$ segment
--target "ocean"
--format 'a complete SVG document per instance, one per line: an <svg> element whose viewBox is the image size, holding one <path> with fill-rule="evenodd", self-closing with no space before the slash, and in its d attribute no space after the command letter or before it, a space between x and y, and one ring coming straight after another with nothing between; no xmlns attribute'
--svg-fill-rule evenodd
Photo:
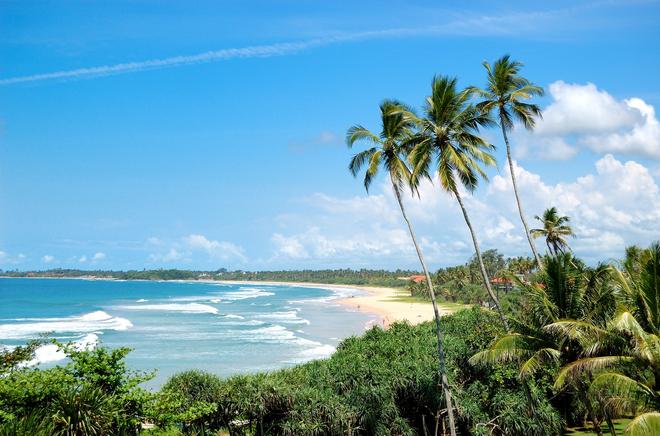
<svg viewBox="0 0 660 436"><path fill-rule="evenodd" d="M58 340L76 343L79 348L91 348L100 344L111 348L126 346L133 349L126 360L130 369L157 370L157 376L145 386L158 389L175 372L195 368L215 373L221 376L278 369L329 356L343 338L361 333L369 326L377 322L377 316L359 312L336 303L337 299L362 294L359 290L344 288L319 288L300 285L222 284L218 283L57 279L20 279L0 278L0 346L14 347L45 333ZM34 360L30 364L45 367L64 362L64 357L53 344L47 344L38 349Z"/></svg>

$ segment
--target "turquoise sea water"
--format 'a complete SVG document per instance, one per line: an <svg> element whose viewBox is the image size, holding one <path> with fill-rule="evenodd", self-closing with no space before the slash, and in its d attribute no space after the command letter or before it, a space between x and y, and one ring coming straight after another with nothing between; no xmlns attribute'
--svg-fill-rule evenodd
<svg viewBox="0 0 660 436"><path fill-rule="evenodd" d="M156 388L175 372L192 368L207 370L223 376L239 373L276 369L318 358L327 357L342 338L363 332L366 326L376 322L375 316L348 309L333 302L338 298L361 294L358 290L345 289L337 290L285 285L233 285L213 283L187 282L115 281L60 279L0 279L0 344L12 347L48 332L56 339L75 342L81 347L93 347L99 343L111 347L127 346L134 349L127 359L130 368L145 370L158 369L157 377L147 385ZM39 349L34 364L52 365L63 358L54 345L47 345Z"/></svg>

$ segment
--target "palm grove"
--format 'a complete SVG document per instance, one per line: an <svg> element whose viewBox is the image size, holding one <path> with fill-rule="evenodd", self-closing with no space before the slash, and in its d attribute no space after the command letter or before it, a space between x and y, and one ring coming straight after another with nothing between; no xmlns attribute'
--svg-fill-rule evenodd
<svg viewBox="0 0 660 436"><path fill-rule="evenodd" d="M138 434L144 422L157 424L151 434L217 434L221 431L234 435L414 435L464 434L495 435L562 434L568 426L587 426L597 434L617 434L615 423L625 422L627 435L660 435L660 243L647 248L629 247L621 261L589 267L571 253L568 238L574 236L569 219L551 207L536 218L538 228L530 228L519 197L509 135L516 126L532 129L541 109L529 101L543 90L520 75L521 65L505 56L486 67L486 87L459 89L455 77L436 76L419 112L395 100L384 101L380 107L381 130L375 132L357 124L347 131L348 146L367 145L350 160L349 171L362 177L367 190L380 172L388 177L425 277L424 297L431 299L435 321L415 326L399 323L386 330L375 327L361 337L345 339L330 358L270 373L234 376L226 379L195 370L176 375L157 393L144 392L138 385L150 375L133 373L123 364L127 349L80 351L62 346L72 359L68 365L45 370L25 367L39 343L2 352L0 365L0 434ZM532 257L505 260L494 250L482 251L463 198L487 178L485 168L495 165L494 147L478 134L481 128L499 127L504 141L515 201ZM439 194L452 196L459 206L475 248L471 263L430 273L404 202L407 196L416 195L423 180L438 180ZM470 286L482 289L492 310L477 307L441 317L438 300L468 292ZM496 274L514 288L502 296L492 284ZM534 245L534 238L544 238L548 252L542 256Z"/></svg>
<svg viewBox="0 0 660 436"><path fill-rule="evenodd" d="M533 129L536 117L541 117L540 107L525 100L544 94L542 89L520 75L522 64L504 56L491 64L483 63L488 75L486 88L469 87L463 90L457 89L455 78L440 76L434 78L420 116L401 102L387 100L380 105L381 131L377 134L359 125L349 128L346 141L350 147L358 141L369 143L371 147L356 154L350 162L349 171L355 176L364 168L364 185L367 190L381 168L388 175L425 277L434 310L437 336L438 370L447 413L449 434L455 436L456 428L451 392L445 371L441 324L433 282L402 198L402 189L418 195L420 180L437 178L442 190L457 200L470 233L484 286L507 334L471 360L476 363L526 359L521 370L521 377L547 363L562 362L569 349L576 360L561 370L556 382L558 388L564 387L570 376L585 389L595 384L598 397L586 396L582 399L597 432L601 431L595 408L607 419L613 432L611 417L658 406L660 378L657 363L660 351L655 320L660 314L660 278L658 245L651 247L645 267L650 269L650 282L640 289L636 280L621 286L629 300L624 297L617 301L612 290L598 287L613 272L605 266L589 272L566 252L567 244L565 237L573 234L568 217L559 216L554 206L535 218L544 226L530 231L520 199L508 135L516 121L527 129ZM519 283L529 297L536 296L541 325L535 325L537 337L524 335L530 326L515 320L517 327L512 330L498 298L493 291L482 257L478 239L461 196L459 186L473 193L480 180L488 180L483 167L494 165L493 146L478 135L479 128L489 127L499 124L504 141L514 195L523 228L538 270L538 283ZM660 414L652 411L638 416L629 427L630 432L660 431ZM646 383L615 371L625 362L634 360L648 366L650 378ZM613 342L606 342L604 336L613 334L621 342L632 342L631 356L592 356L606 351ZM583 342L583 348L578 351L545 343L538 329L552 335L549 341L559 336L565 341ZM545 237L549 255L544 261L539 257L533 237ZM587 282L596 289L583 290L577 285L585 275L590 276ZM620 284L632 279L636 271L627 271L627 278L619 271ZM590 319L598 312L600 324ZM602 306L608 296L610 305ZM639 313L640 323L632 313Z"/></svg>

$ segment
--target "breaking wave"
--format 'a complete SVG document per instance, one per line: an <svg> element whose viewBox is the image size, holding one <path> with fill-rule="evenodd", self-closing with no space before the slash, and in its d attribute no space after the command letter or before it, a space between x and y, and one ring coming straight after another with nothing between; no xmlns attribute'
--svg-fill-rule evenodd
<svg viewBox="0 0 660 436"><path fill-rule="evenodd" d="M163 311L189 313L203 313L218 314L218 309L208 305L197 303L180 304L178 303L165 303L161 304L146 304L134 305L116 306L117 309L127 310L148 311Z"/></svg>
<svg viewBox="0 0 660 436"><path fill-rule="evenodd" d="M103 311L94 311L81 316L77 316L61 318L26 318L16 319L17 322L6 324L0 324L0 339L26 339L33 338L43 333L53 332L58 333L75 333L79 334L96 332L106 330L126 330L134 325L128 319L119 317L114 317Z"/></svg>

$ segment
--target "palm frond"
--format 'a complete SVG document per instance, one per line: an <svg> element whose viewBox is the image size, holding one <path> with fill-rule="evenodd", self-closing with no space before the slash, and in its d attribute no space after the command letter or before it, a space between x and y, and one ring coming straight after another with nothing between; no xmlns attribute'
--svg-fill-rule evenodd
<svg viewBox="0 0 660 436"><path fill-rule="evenodd" d="M660 432L660 412L648 412L650 413L645 413L634 418L625 429L625 435L630 436L657 436Z"/></svg>
<svg viewBox="0 0 660 436"><path fill-rule="evenodd" d="M517 334L513 334L504 336L498 340L487 349L477 353L469 359L470 364L475 365L491 365L504 362L519 361L530 358L540 347L543 343L540 339L534 337Z"/></svg>
<svg viewBox="0 0 660 436"><path fill-rule="evenodd" d="M600 398L616 398L621 408L628 408L622 412L630 412L636 410L646 410L646 408L653 405L657 396L655 392L647 386L623 374L615 372L607 372L598 375L591 384L589 390L592 396Z"/></svg>
<svg viewBox="0 0 660 436"><path fill-rule="evenodd" d="M359 125L356 125L349 128L347 132L346 138L347 146L352 147L355 143L355 142L364 140L371 143L376 144L380 144L381 142L380 138L364 127Z"/></svg>
<svg viewBox="0 0 660 436"><path fill-rule="evenodd" d="M521 367L520 372L520 378L523 379L533 374L540 369L544 367L549 363L556 363L560 362L561 352L555 348L544 347L535 352Z"/></svg>
<svg viewBox="0 0 660 436"><path fill-rule="evenodd" d="M564 387L567 383L571 383L586 374L593 374L599 371L612 368L623 363L632 361L632 358L625 356L601 356L599 357L589 357L576 360L564 366L559 372L556 378L554 386L558 389Z"/></svg>

